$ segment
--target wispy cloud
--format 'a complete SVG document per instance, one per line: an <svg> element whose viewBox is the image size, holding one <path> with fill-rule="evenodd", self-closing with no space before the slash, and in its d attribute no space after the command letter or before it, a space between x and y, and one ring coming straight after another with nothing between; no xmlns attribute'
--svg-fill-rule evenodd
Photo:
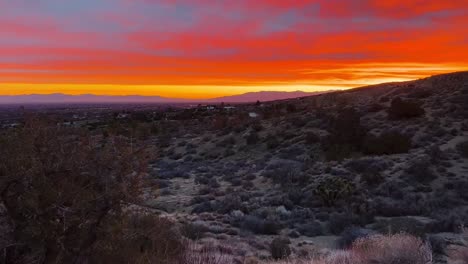
<svg viewBox="0 0 468 264"><path fill-rule="evenodd" d="M304 1L297 0L271 1L145 0L64 1L60 0L12 1L0 0L0 83L16 84L14 90L20 92L18 84L41 84L40 88L51 83L82 85L83 89L88 89L86 85L126 85L135 89L135 93L147 93L150 86L155 93L207 94L194 89L204 89L202 85L221 87L238 87L243 91L264 89L269 87L291 89L298 85L306 90L315 90L325 86L343 88L391 80L406 80L438 73L468 69L468 26L468 0L444 1L440 0L408 1L387 0L383 1L332 0ZM111 94L113 89L105 89ZM145 89L140 85L149 85Z"/></svg>

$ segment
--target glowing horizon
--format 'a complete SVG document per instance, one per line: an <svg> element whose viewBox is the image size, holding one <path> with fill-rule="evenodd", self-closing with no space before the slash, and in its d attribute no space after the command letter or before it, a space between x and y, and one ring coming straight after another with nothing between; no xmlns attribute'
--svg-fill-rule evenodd
<svg viewBox="0 0 468 264"><path fill-rule="evenodd" d="M441 0L409 1L385 0L379 1L297 0L270 1L266 0L253 1L163 0L102 0L98 2L90 0L77 1L47 0L32 2L24 0L12 1L0 0L0 95L39 94L53 93L111 95L153 95L176 98L204 99L260 91L310 91L340 90L387 82L407 81L443 73L468 70L468 16L468 0L445 1Z"/></svg>

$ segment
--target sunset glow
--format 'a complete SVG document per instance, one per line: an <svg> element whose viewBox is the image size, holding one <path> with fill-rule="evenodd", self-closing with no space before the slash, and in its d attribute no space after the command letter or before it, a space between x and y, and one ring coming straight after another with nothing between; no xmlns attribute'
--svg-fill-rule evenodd
<svg viewBox="0 0 468 264"><path fill-rule="evenodd" d="M0 95L63 93L71 94L146 95L185 98L208 98L254 91L315 91L343 89L384 82L412 80L440 73L468 70L468 0L419 0L409 1L387 0L346 1L328 0L307 1L299 0L216 1L200 0L42 0L38 1L20 0L0 0Z"/></svg>

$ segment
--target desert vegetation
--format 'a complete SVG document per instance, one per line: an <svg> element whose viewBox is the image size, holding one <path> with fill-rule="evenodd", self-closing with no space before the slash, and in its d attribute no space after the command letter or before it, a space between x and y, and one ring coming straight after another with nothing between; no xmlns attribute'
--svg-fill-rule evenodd
<svg viewBox="0 0 468 264"><path fill-rule="evenodd" d="M468 176L466 102L460 99L468 84L468 75L461 73L433 77L409 83L398 83L283 101L240 105L233 109L197 107L142 110L99 110L97 121L70 121L75 113L60 109L47 114L24 112L16 126L0 129L0 228L1 261L7 263L247 263L466 263L468 212Z"/></svg>

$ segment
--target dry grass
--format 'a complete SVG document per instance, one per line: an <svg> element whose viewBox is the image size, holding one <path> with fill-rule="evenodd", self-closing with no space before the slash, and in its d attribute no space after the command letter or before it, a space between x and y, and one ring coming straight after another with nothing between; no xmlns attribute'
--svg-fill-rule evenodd
<svg viewBox="0 0 468 264"><path fill-rule="evenodd" d="M334 251L326 256L319 259L301 260L286 260L278 262L268 262L268 264L376 264L374 263L383 264L432 264L432 253L430 247L420 239L412 236L401 234L395 235L380 235L366 238L356 241L350 249L345 251ZM468 262L460 262L463 264Z"/></svg>
<svg viewBox="0 0 468 264"><path fill-rule="evenodd" d="M430 246L419 238L403 234L392 235L384 236L380 235L358 240L358 241L353 244L352 251L361 262L362 263L368 263L391 264L395 263L404 264L427 264L432 263L432 252Z"/></svg>
<svg viewBox="0 0 468 264"><path fill-rule="evenodd" d="M464 246L458 246L451 248L448 252L449 257L452 262L450 263L459 264L468 264L468 247Z"/></svg>
<svg viewBox="0 0 468 264"><path fill-rule="evenodd" d="M180 259L178 264L235 264L234 259L232 255L228 254L221 249L213 246L207 246L199 249L194 245L192 243Z"/></svg>

